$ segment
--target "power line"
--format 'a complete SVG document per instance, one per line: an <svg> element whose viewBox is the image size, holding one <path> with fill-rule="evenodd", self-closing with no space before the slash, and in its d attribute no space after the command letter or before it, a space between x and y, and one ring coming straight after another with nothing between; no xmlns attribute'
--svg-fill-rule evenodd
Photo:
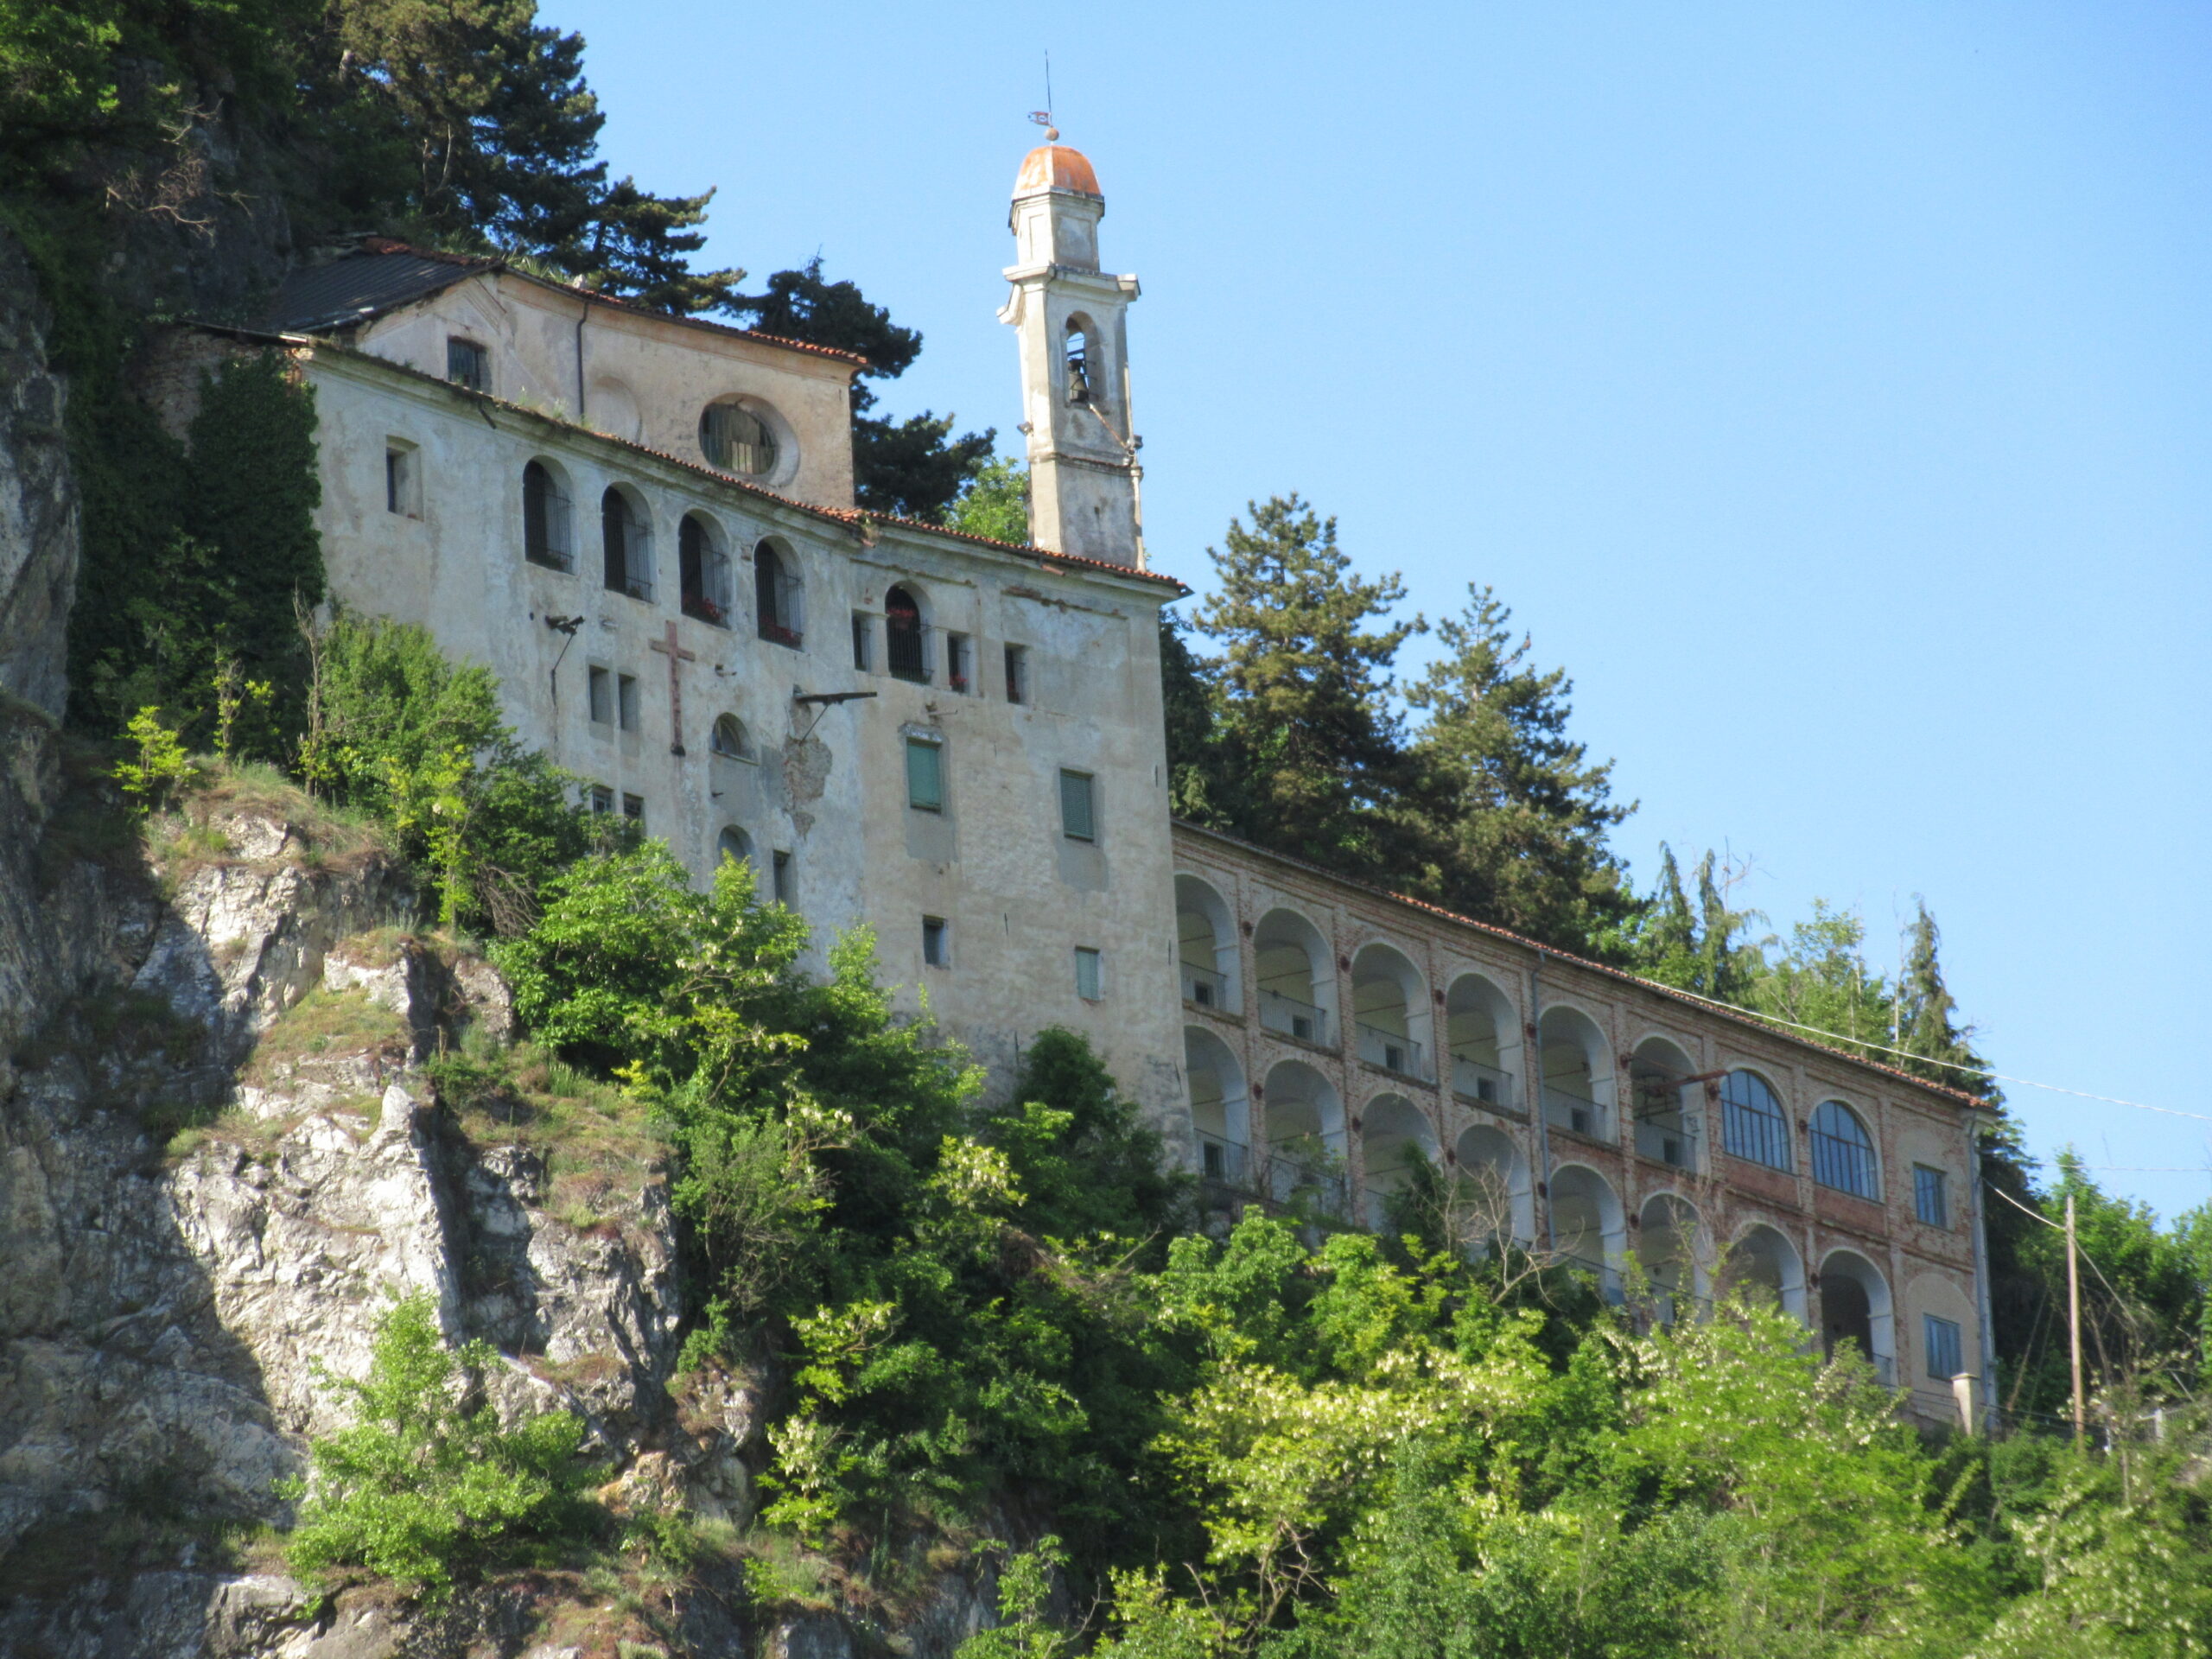
<svg viewBox="0 0 2212 1659"><path fill-rule="evenodd" d="M1989 1078L2075 1097L2200 1122L2212 1122L2212 1116L2187 1112L2117 1097L2107 1096L1999 1072L1989 1068L1942 1059L1841 1034L1827 1027L1809 1025L1679 989L1674 994L1723 1011L1821 1036L1831 1043L1846 1043L1876 1052L1888 1054Z"/></svg>

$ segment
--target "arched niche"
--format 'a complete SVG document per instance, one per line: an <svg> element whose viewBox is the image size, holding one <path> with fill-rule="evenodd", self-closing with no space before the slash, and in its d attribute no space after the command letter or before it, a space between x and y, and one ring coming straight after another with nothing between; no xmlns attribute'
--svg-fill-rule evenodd
<svg viewBox="0 0 2212 1659"><path fill-rule="evenodd" d="M1216 889L1198 876L1179 873L1175 881L1178 932L1178 955L1184 1000L1198 1006L1228 1012L1242 1012L1242 997L1238 980L1236 931L1230 910Z"/></svg>
<svg viewBox="0 0 2212 1659"><path fill-rule="evenodd" d="M1672 1167L1694 1172L1700 1168L1700 1086L1686 1082L1696 1071L1686 1052L1669 1038L1655 1035L1644 1038L1632 1051L1629 1070L1630 1103L1634 1119L1637 1150L1643 1156Z"/></svg>
<svg viewBox="0 0 2212 1659"><path fill-rule="evenodd" d="M1705 1228L1695 1205L1676 1194L1661 1192L1647 1199L1640 1212L1635 1253L1652 1297L1655 1313L1662 1323L1669 1325L1694 1316L1694 1309L1709 1300L1710 1285L1705 1261Z"/></svg>
<svg viewBox="0 0 2212 1659"><path fill-rule="evenodd" d="M1363 1060L1402 1076L1428 1082L1433 1077L1430 1066L1432 1020L1426 980L1404 953L1386 944L1372 943L1362 947L1352 959L1351 982L1357 1053Z"/></svg>
<svg viewBox="0 0 2212 1659"><path fill-rule="evenodd" d="M1213 1033L1199 1027L1186 1027L1184 1036L1186 1077L1202 1176L1210 1180L1240 1187L1249 1177L1251 1137L1249 1100L1243 1066L1233 1052Z"/></svg>
<svg viewBox="0 0 2212 1659"><path fill-rule="evenodd" d="M1255 973L1262 1026L1278 1033L1325 1046L1334 1046L1335 979L1329 945L1319 930L1303 913L1280 906L1265 913L1254 933Z"/></svg>
<svg viewBox="0 0 2212 1659"><path fill-rule="evenodd" d="M1548 1184L1552 1249L1566 1266L1594 1274L1606 1300L1616 1302L1623 1298L1618 1268L1626 1252L1626 1229L1622 1205L1611 1185L1594 1170L1577 1164L1558 1167Z"/></svg>
<svg viewBox="0 0 2212 1659"><path fill-rule="evenodd" d="M885 600L887 667L893 677L925 684L930 679L929 626L923 592L917 584L904 581L887 588Z"/></svg>
<svg viewBox="0 0 2212 1659"><path fill-rule="evenodd" d="M1831 1357L1845 1344L1853 1344L1886 1383L1897 1382L1895 1309L1887 1280L1866 1257L1850 1249L1835 1249L1821 1261L1818 1280L1823 1352Z"/></svg>
<svg viewBox="0 0 2212 1659"><path fill-rule="evenodd" d="M1470 1230L1478 1241L1502 1234L1524 1246L1533 1243L1535 1231L1534 1192L1528 1159L1519 1146L1503 1131L1484 1124L1464 1130L1455 1144L1456 1179L1473 1224Z"/></svg>
<svg viewBox="0 0 2212 1659"><path fill-rule="evenodd" d="M1362 1110L1360 1140L1368 1225L1379 1230L1385 1226L1387 1201L1412 1180L1415 1169L1424 1164L1433 1167L1439 1160L1439 1142L1433 1126L1418 1107L1401 1094L1387 1093L1371 1098Z"/></svg>
<svg viewBox="0 0 2212 1659"><path fill-rule="evenodd" d="M1801 1321L1807 1318L1807 1288L1802 1261L1796 1247L1777 1229L1764 1224L1754 1224L1739 1234L1724 1257L1720 1281L1723 1291L1735 1290L1769 1300Z"/></svg>
<svg viewBox="0 0 2212 1659"><path fill-rule="evenodd" d="M1573 1006L1560 1004L1544 1011L1540 1020L1540 1055L1542 1071L1542 1103L1548 1124L1593 1139L1611 1141L1615 1090L1610 1046L1592 1017Z"/></svg>
<svg viewBox="0 0 2212 1659"><path fill-rule="evenodd" d="M1444 1046L1450 1063L1449 1084L1454 1094L1468 1101L1515 1110L1519 1106L1516 1080L1522 1049L1517 1017L1511 1001L1494 982L1479 973L1466 972L1452 980L1446 996Z"/></svg>
<svg viewBox="0 0 2212 1659"><path fill-rule="evenodd" d="M1299 1192L1311 1194L1325 1210L1341 1214L1344 1203L1345 1120L1341 1096L1320 1072L1300 1061L1282 1061L1268 1071L1263 1090L1269 1193L1279 1202L1290 1202Z"/></svg>

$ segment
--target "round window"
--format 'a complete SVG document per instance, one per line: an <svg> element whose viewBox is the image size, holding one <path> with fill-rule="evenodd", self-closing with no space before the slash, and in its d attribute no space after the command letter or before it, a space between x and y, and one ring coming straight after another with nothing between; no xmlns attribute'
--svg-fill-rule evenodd
<svg viewBox="0 0 2212 1659"><path fill-rule="evenodd" d="M710 404L702 413L700 428L701 448L710 464L723 470L750 476L766 475L774 469L779 450L771 424L759 414L734 401Z"/></svg>

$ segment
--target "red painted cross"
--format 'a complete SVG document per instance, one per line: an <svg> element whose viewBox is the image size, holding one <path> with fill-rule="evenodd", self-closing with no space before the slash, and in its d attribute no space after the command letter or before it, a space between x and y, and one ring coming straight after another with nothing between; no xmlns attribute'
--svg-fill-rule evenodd
<svg viewBox="0 0 2212 1659"><path fill-rule="evenodd" d="M682 737L683 715L679 663L697 660L696 653L682 647L678 642L677 626L672 619L666 622L665 639L651 642L651 649L668 656L671 705L671 753L681 756L686 753Z"/></svg>

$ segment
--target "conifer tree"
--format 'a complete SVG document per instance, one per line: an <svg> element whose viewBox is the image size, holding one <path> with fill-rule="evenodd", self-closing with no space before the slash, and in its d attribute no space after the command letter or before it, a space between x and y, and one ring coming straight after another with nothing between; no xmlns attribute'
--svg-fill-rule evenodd
<svg viewBox="0 0 2212 1659"><path fill-rule="evenodd" d="M1443 901L1499 925L1570 949L1584 949L1595 933L1624 919L1634 906L1605 837L1635 807L1611 802L1611 762L1592 764L1586 746L1566 736L1572 684L1562 668L1543 672L1530 663L1531 639L1514 637L1510 611L1489 587L1471 584L1465 613L1436 625L1446 651L1407 693L1407 702L1426 716L1413 752L1424 773L1424 813L1443 859Z"/></svg>
<svg viewBox="0 0 2212 1659"><path fill-rule="evenodd" d="M1221 584L1198 613L1199 628L1225 648L1219 660L1206 662L1218 755L1211 783L1211 817L1217 826L1342 871L1406 887L1433 880L1407 811L1415 778L1401 720L1389 704L1395 652L1426 623L1386 620L1406 593L1395 573L1371 581L1357 576L1337 542L1336 527L1294 494L1249 504L1250 525L1232 519L1223 550L1211 551Z"/></svg>

